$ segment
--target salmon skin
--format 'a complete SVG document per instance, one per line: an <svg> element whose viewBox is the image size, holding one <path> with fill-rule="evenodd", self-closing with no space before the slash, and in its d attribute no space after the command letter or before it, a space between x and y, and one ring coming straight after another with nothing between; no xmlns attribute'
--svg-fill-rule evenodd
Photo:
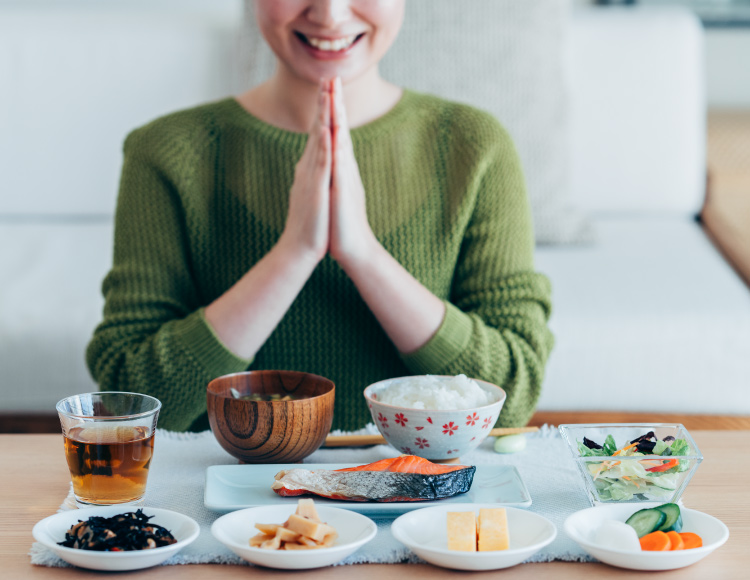
<svg viewBox="0 0 750 580"><path fill-rule="evenodd" d="M471 486L476 468L472 466L454 465L437 465L416 456L405 455L395 458L391 458L361 466L336 470L316 470L294 469L281 471L276 476L271 488L278 494L286 497L310 494L331 499L364 502L368 501L383 502L426 501L441 499L467 492Z"/></svg>

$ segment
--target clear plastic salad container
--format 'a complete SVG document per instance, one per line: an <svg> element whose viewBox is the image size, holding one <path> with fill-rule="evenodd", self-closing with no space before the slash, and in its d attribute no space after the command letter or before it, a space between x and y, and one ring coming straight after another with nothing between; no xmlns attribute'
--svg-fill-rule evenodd
<svg viewBox="0 0 750 580"><path fill-rule="evenodd" d="M633 423L629 424L574 424L560 425L559 430L581 473L590 499L593 505L604 503L677 502L703 458L695 442L682 424Z"/></svg>

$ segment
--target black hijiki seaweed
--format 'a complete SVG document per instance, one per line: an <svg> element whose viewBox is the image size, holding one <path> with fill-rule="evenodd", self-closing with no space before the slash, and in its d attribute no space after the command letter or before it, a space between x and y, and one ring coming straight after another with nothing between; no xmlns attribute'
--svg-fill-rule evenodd
<svg viewBox="0 0 750 580"><path fill-rule="evenodd" d="M173 544L177 541L166 528L148 522L154 516L146 516L140 508L136 511L120 514L110 517L93 516L72 526L66 533L64 541L57 544L67 547L95 551L131 551L149 549Z"/></svg>

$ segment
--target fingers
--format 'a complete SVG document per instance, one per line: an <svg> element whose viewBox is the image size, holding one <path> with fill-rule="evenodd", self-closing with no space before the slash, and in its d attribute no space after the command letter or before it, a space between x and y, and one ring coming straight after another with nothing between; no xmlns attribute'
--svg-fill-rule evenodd
<svg viewBox="0 0 750 580"><path fill-rule="evenodd" d="M326 82L321 80L319 84L318 112L317 119L318 127L325 127L327 128L331 126L331 97L330 92L327 87Z"/></svg>
<svg viewBox="0 0 750 580"><path fill-rule="evenodd" d="M330 126L331 122L330 118L331 112L331 97L322 80L320 86L317 121L317 127L314 128L315 136L311 135L311 140L316 142L316 163L320 179L319 184L326 187L330 181L332 158L332 138Z"/></svg>
<svg viewBox="0 0 750 580"><path fill-rule="evenodd" d="M339 151L350 145L350 138L348 122L344 105L342 85L340 77L335 77L331 83L332 88L331 125L334 136L334 148Z"/></svg>
<svg viewBox="0 0 750 580"><path fill-rule="evenodd" d="M330 135L331 96L327 90L327 83L321 81L319 88L316 112L312 125L309 131L307 143L297 168L303 171L308 171L312 169L324 159L330 159L331 140ZM321 147L325 147L328 151L321 151ZM327 134L328 138L324 140L322 136Z"/></svg>
<svg viewBox="0 0 750 580"><path fill-rule="evenodd" d="M320 127L318 134L318 145L315 162L315 177L318 187L323 188L328 188L330 184L332 167L332 158L331 133L328 127Z"/></svg>
<svg viewBox="0 0 750 580"><path fill-rule="evenodd" d="M335 151L337 139L336 130L333 123L333 120L335 116L334 105L334 79L330 79L326 84L326 88L329 94L330 98L329 114L331 131L331 142L332 150ZM334 162L335 164L335 157Z"/></svg>
<svg viewBox="0 0 750 580"><path fill-rule="evenodd" d="M319 138L322 133L320 129L325 129L328 133L331 123L331 95L326 89L324 82L322 80L319 86L317 109L314 122L310 130L307 148L316 148L319 144Z"/></svg>

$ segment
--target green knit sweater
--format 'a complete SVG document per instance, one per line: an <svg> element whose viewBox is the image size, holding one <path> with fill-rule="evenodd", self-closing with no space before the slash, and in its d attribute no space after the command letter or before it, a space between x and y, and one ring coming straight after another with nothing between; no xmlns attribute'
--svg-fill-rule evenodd
<svg viewBox="0 0 750 580"><path fill-rule="evenodd" d="M330 378L336 385L334 428L356 430L371 420L361 392L367 385L386 378L415 374L464 374L500 385L509 393L498 424L521 425L529 420L539 396L545 364L553 342L547 324L550 308L550 287L547 278L533 271L533 239L530 213L518 157L508 135L491 116L470 107L407 91L397 105L383 117L352 131L352 141L365 189L369 223L380 242L422 284L447 303L446 315L436 334L417 353L399 354L338 264L328 256L319 264L284 317L251 362L235 355L223 345L205 321L202 308L220 296L273 247L283 230L295 168L308 136L275 128L250 115L232 98L166 116L130 133L124 145L124 162L116 214L113 266L103 283L104 317L88 346L88 366L101 389L136 391L156 396L163 404L158 425L174 431L206 429L206 384L216 376L251 369L281 369L307 371Z"/></svg>

